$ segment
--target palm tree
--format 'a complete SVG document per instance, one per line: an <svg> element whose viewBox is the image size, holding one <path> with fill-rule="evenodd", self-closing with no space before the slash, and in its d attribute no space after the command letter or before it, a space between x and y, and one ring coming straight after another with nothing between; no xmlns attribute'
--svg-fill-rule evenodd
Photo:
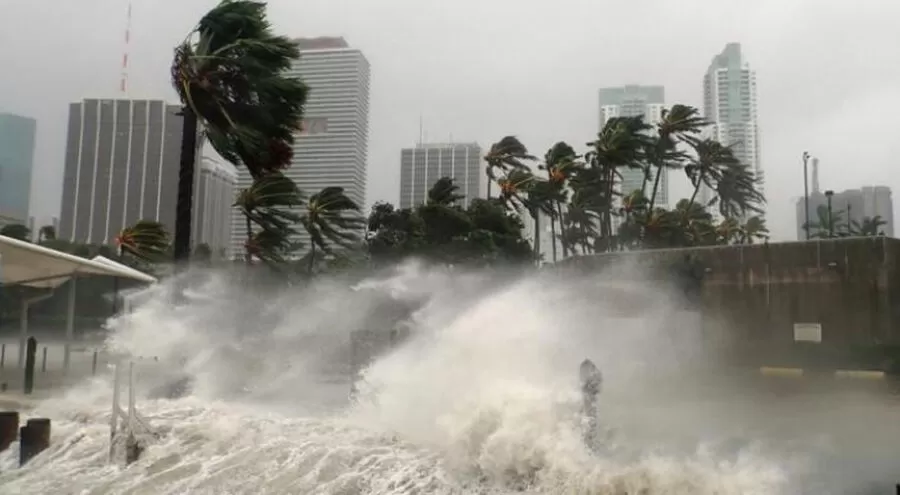
<svg viewBox="0 0 900 495"><path fill-rule="evenodd" d="M650 204L654 206L664 169L680 167L688 156L678 149L678 144L698 134L709 123L699 116L699 111L694 107L678 104L662 112L661 118L656 126L657 134L654 144L649 149L650 164L656 169L652 192L649 196Z"/></svg>
<svg viewBox="0 0 900 495"><path fill-rule="evenodd" d="M460 200L465 199L464 195L458 194L459 188L455 183L454 179L447 177L442 177L430 188L427 194L429 204L436 204L446 206L456 205Z"/></svg>
<svg viewBox="0 0 900 495"><path fill-rule="evenodd" d="M584 192L590 191L592 205L599 213L600 227L599 236L605 239L606 246L614 245L612 228L613 204L616 196L620 195L615 186L621 179L620 168L643 168L647 149L650 141L645 132L651 128L644 121L642 116L637 117L617 117L608 120L594 142L588 144L592 149L585 155L586 167L571 180L573 190L580 189Z"/></svg>
<svg viewBox="0 0 900 495"><path fill-rule="evenodd" d="M360 240L360 233L366 225L366 220L359 215L360 207L344 193L344 189L340 187L327 187L310 197L307 203L305 212L301 218L301 223L310 237L310 249L308 261L308 272L311 276L315 265L317 248L327 253L332 252L332 244L345 248L355 246Z"/></svg>
<svg viewBox="0 0 900 495"><path fill-rule="evenodd" d="M157 261L165 255L169 247L169 236L164 227L161 223L149 220L142 220L132 226L124 228L115 238L115 242L118 247L119 257L128 254L142 261L148 262Z"/></svg>
<svg viewBox="0 0 900 495"><path fill-rule="evenodd" d="M754 244L754 240L769 240L769 231L765 223L765 219L759 216L752 216L741 226L740 237L740 244Z"/></svg>
<svg viewBox="0 0 900 495"><path fill-rule="evenodd" d="M761 181L747 165L736 163L723 168L716 184L719 212L725 217L743 217L750 213L762 213L765 199L758 187Z"/></svg>
<svg viewBox="0 0 900 495"><path fill-rule="evenodd" d="M7 224L0 228L0 235L23 241L29 241L32 233L28 227L22 224L14 224Z"/></svg>
<svg viewBox="0 0 900 495"><path fill-rule="evenodd" d="M684 140L692 148L694 156L689 158L684 170L693 187L693 191L689 201L693 205L702 186L714 190L721 177L723 169L740 164L738 159L734 156L733 149L713 139L705 138L688 137Z"/></svg>
<svg viewBox="0 0 900 495"><path fill-rule="evenodd" d="M38 237L38 241L41 242L55 241L57 237L56 234L56 228L51 225L44 225L39 230Z"/></svg>
<svg viewBox="0 0 900 495"><path fill-rule="evenodd" d="M549 216L551 221L552 251L553 262L557 262L557 221L559 220L560 229L564 228L561 221L563 210L562 205L568 200L567 183L574 170L581 165L577 162L578 156L573 148L565 142L560 141L553 145L544 156L544 163L540 168L546 170L549 182L553 189L555 200L553 214ZM568 256L567 244L562 244L564 258Z"/></svg>
<svg viewBox="0 0 900 495"><path fill-rule="evenodd" d="M497 172L504 173L512 169L527 170L529 169L527 162L536 160L536 157L529 154L527 149L515 136L506 136L496 143L493 144L484 159L487 164L485 170L488 177L487 192L487 197L491 198L491 182L495 180L498 176Z"/></svg>
<svg viewBox="0 0 900 495"><path fill-rule="evenodd" d="M292 153L293 134L299 129L308 88L297 79L287 77L283 74L299 56L298 46L288 38L273 35L266 17L266 3L244 0L223 0L205 15L183 43L176 48L172 69L172 82L182 101L183 125L174 249L174 257L178 262L189 259L195 163L198 149L198 130L202 126L211 144L222 157L236 166L245 166L254 177L289 166Z"/></svg>
<svg viewBox="0 0 900 495"><path fill-rule="evenodd" d="M832 237L832 233L837 232L842 221L843 211L830 211L826 205L819 205L816 210L817 220L809 223L808 227L810 232L810 237L822 239ZM805 222L802 228L806 229L807 226Z"/></svg>
<svg viewBox="0 0 900 495"><path fill-rule="evenodd" d="M273 172L254 180L250 187L239 192L234 206L244 215L247 240L245 244L245 260L251 264L254 256L271 266L275 266L283 263L287 254L297 247L291 240L297 232L293 226L300 222L300 215L296 212L303 204L303 195L294 182L279 172Z"/></svg>
<svg viewBox="0 0 900 495"><path fill-rule="evenodd" d="M855 220L851 221L852 226L849 232L850 235L863 236L876 236L885 235L883 230L880 228L888 223L879 215L872 217L865 217L858 221Z"/></svg>

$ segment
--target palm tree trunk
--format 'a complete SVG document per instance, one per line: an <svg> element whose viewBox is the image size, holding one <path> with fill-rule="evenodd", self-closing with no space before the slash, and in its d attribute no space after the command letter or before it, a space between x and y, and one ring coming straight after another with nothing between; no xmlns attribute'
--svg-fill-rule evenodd
<svg viewBox="0 0 900 495"><path fill-rule="evenodd" d="M557 261L557 236L556 221L556 217L554 214L551 218L551 225L552 255L552 259L555 264Z"/></svg>
<svg viewBox="0 0 900 495"><path fill-rule="evenodd" d="M310 250L310 254L308 266L308 274L310 277L313 275L313 271L315 263L316 250L316 246L314 242L311 242L310 245L311 246Z"/></svg>
<svg viewBox="0 0 900 495"><path fill-rule="evenodd" d="M701 172L698 178L698 181L690 198L688 206L686 211L691 211L692 206L695 202L695 200L699 192L699 190L702 186L704 177L703 173Z"/></svg>
<svg viewBox="0 0 900 495"><path fill-rule="evenodd" d="M562 202L558 201L556 205L559 217L559 221L561 244L563 252L563 257L566 258L569 256L569 247L567 241L565 220L563 216L562 207Z"/></svg>
<svg viewBox="0 0 900 495"><path fill-rule="evenodd" d="M176 219L173 243L173 255L176 263L188 261L190 257L194 184L197 149L198 121L197 116L190 107L186 106L182 109L183 123L180 157L178 190L176 208Z"/></svg>
<svg viewBox="0 0 900 495"><path fill-rule="evenodd" d="M655 200L657 195L663 168L661 163L660 165L656 167L656 175L654 179L654 185L651 198L650 197L650 202L649 207L652 209L655 205Z"/></svg>
<svg viewBox="0 0 900 495"><path fill-rule="evenodd" d="M532 211L532 215L534 228L534 256L537 263L540 264L541 250L540 224L539 217L539 212Z"/></svg>

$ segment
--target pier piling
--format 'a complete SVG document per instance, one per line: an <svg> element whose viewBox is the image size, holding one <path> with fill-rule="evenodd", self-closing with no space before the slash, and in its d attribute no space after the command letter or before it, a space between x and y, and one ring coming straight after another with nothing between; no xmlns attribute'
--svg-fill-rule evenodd
<svg viewBox="0 0 900 495"><path fill-rule="evenodd" d="M15 411L4 411L0 413L0 452L5 451L11 444L17 440L19 427L19 413Z"/></svg>
<svg viewBox="0 0 900 495"><path fill-rule="evenodd" d="M21 427L19 432L20 448L20 466L24 465L34 457L48 448L50 443L51 425L50 419L44 418L34 418L28 420L25 426Z"/></svg>

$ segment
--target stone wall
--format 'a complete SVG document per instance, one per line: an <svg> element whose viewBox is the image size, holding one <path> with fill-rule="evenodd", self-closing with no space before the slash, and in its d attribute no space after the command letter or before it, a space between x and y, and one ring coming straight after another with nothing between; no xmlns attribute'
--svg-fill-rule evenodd
<svg viewBox="0 0 900 495"><path fill-rule="evenodd" d="M736 358L764 365L803 364L811 367L856 366L884 368L900 346L900 240L882 237L864 237L753 245L723 246L605 254L573 258L562 263L562 267L583 270L602 270L631 263L647 270L627 270L651 278L672 279L673 268L690 264L699 267L700 277L696 305L703 313L704 331L720 337L725 335L735 343ZM820 323L822 327L822 343L814 344L794 342L794 323Z"/></svg>

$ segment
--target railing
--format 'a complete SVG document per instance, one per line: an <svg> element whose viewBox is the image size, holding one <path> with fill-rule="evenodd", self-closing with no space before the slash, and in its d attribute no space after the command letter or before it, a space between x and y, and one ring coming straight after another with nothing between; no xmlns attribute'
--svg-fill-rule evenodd
<svg viewBox="0 0 900 495"><path fill-rule="evenodd" d="M128 390L128 397L127 410L123 410L120 404L120 399L122 383L122 360L113 365L113 393L110 426L110 440L109 458L112 463L115 457L116 447L124 437L126 449L126 462L134 462L139 452L139 439L146 439L146 437L156 438L156 434L150 425L148 420L139 414L135 405L134 368L134 362L130 360L127 362L128 368L127 382ZM133 450L138 453L130 452Z"/></svg>

